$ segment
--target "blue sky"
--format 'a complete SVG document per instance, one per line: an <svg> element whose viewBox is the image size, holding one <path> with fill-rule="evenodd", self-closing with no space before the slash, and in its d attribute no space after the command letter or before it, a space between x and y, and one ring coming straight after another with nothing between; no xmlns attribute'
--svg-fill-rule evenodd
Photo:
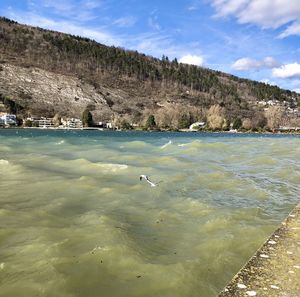
<svg viewBox="0 0 300 297"><path fill-rule="evenodd" d="M103 44L119 46L128 49L133 49L146 54L161 58L163 54L172 59L176 57L179 61L199 65L243 77L278 85L283 88L294 90L300 92L300 0L189 0L185 1L173 0L154 0L150 1L134 0L63 0L59 1L43 0L26 0L22 1L0 0L0 15L13 19L18 22L91 38Z"/></svg>

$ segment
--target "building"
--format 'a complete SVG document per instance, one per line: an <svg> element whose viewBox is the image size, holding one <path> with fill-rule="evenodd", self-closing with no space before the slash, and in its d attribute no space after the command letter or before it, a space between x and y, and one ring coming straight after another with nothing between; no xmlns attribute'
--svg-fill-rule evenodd
<svg viewBox="0 0 300 297"><path fill-rule="evenodd" d="M106 124L106 128L109 129L113 129L113 124L111 122L107 122Z"/></svg>
<svg viewBox="0 0 300 297"><path fill-rule="evenodd" d="M64 128L78 129L79 127L79 129L83 128L83 125L81 120L80 119L72 118L68 118L66 119L62 119L61 122Z"/></svg>
<svg viewBox="0 0 300 297"><path fill-rule="evenodd" d="M42 117L40 118L34 117L30 117L25 120L32 122L32 123L34 127L45 128L50 128L54 127L53 120L52 118L46 118Z"/></svg>
<svg viewBox="0 0 300 297"><path fill-rule="evenodd" d="M300 127L284 126L280 126L278 129L278 131L284 132L289 131L300 131Z"/></svg>
<svg viewBox="0 0 300 297"><path fill-rule="evenodd" d="M204 128L206 124L205 122L198 122L191 124L189 128L189 130L194 131L194 130L198 130Z"/></svg>
<svg viewBox="0 0 300 297"><path fill-rule="evenodd" d="M49 128L54 127L53 120L52 118L42 118L38 120L37 119L38 127L43 128Z"/></svg>
<svg viewBox="0 0 300 297"><path fill-rule="evenodd" d="M12 114L2 114L0 118L1 118L1 119L4 123L5 126L13 126L17 125L17 122L16 115Z"/></svg>

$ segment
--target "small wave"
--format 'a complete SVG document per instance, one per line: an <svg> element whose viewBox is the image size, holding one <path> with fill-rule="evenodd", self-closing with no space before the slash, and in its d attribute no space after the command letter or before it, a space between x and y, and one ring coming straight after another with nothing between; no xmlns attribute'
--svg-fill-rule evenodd
<svg viewBox="0 0 300 297"><path fill-rule="evenodd" d="M116 172L116 171L128 169L128 165L122 164L103 163L97 163L95 164L97 167L104 168L102 169L110 171L112 172Z"/></svg>
<svg viewBox="0 0 300 297"><path fill-rule="evenodd" d="M172 144L172 143L171 139L170 141L162 146L161 145L161 149L163 149L167 147Z"/></svg>
<svg viewBox="0 0 300 297"><path fill-rule="evenodd" d="M219 142L204 142L197 140L195 140L188 143L184 143L178 144L178 147L182 147L185 150L190 150L194 151L203 150L207 151L208 150L221 151L225 150L230 149L230 146L228 144Z"/></svg>
<svg viewBox="0 0 300 297"><path fill-rule="evenodd" d="M178 147L184 147L189 145L191 143L185 143L181 144L178 144Z"/></svg>
<svg viewBox="0 0 300 297"><path fill-rule="evenodd" d="M2 159L0 159L0 165L2 166L9 165L9 161Z"/></svg>
<svg viewBox="0 0 300 297"><path fill-rule="evenodd" d="M56 145L60 145L65 143L65 141L63 140L60 141L55 143Z"/></svg>
<svg viewBox="0 0 300 297"><path fill-rule="evenodd" d="M130 141L132 142L127 142L125 145L125 147L134 148L141 148L149 146L147 145L149 144L143 141Z"/></svg>
<svg viewBox="0 0 300 297"><path fill-rule="evenodd" d="M187 143L178 144L178 147L184 147L195 148L199 148L203 147L204 144L200 141L198 140L194 140L194 141Z"/></svg>
<svg viewBox="0 0 300 297"><path fill-rule="evenodd" d="M68 161L68 165L71 167L75 167L80 169L81 170L95 170L101 169L102 171L109 172L116 172L120 170L123 170L128 169L128 165L124 164L112 163L106 163L98 162L94 163L88 160L84 159L75 159L77 160Z"/></svg>

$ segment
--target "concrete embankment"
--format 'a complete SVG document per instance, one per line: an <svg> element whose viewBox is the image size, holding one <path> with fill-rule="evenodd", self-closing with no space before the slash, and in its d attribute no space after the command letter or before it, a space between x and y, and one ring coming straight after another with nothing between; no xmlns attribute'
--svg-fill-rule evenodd
<svg viewBox="0 0 300 297"><path fill-rule="evenodd" d="M298 204L281 225L240 271L218 296L221 297L246 297L250 296L269 297L300 297L300 204Z"/></svg>

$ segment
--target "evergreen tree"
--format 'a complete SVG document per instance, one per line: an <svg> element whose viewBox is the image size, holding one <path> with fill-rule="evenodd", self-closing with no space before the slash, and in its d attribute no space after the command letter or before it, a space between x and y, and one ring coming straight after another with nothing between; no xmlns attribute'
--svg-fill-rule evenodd
<svg viewBox="0 0 300 297"><path fill-rule="evenodd" d="M148 129L152 129L157 126L156 125L156 124L154 115L150 115L147 120L146 124L146 128Z"/></svg>
<svg viewBox="0 0 300 297"><path fill-rule="evenodd" d="M236 118L233 123L232 129L233 128L234 129L240 129L242 125L242 120L240 118Z"/></svg>
<svg viewBox="0 0 300 297"><path fill-rule="evenodd" d="M85 109L82 114L81 121L82 119L82 123L84 127L92 127L93 125L93 120L91 112L87 109Z"/></svg>
<svg viewBox="0 0 300 297"><path fill-rule="evenodd" d="M183 114L182 114L178 121L178 128L180 129L184 129L189 128L189 127L191 123L190 115L185 113Z"/></svg>
<svg viewBox="0 0 300 297"><path fill-rule="evenodd" d="M124 120L122 120L122 122L120 124L120 128L126 130L131 130L132 128L132 127L128 121Z"/></svg>

